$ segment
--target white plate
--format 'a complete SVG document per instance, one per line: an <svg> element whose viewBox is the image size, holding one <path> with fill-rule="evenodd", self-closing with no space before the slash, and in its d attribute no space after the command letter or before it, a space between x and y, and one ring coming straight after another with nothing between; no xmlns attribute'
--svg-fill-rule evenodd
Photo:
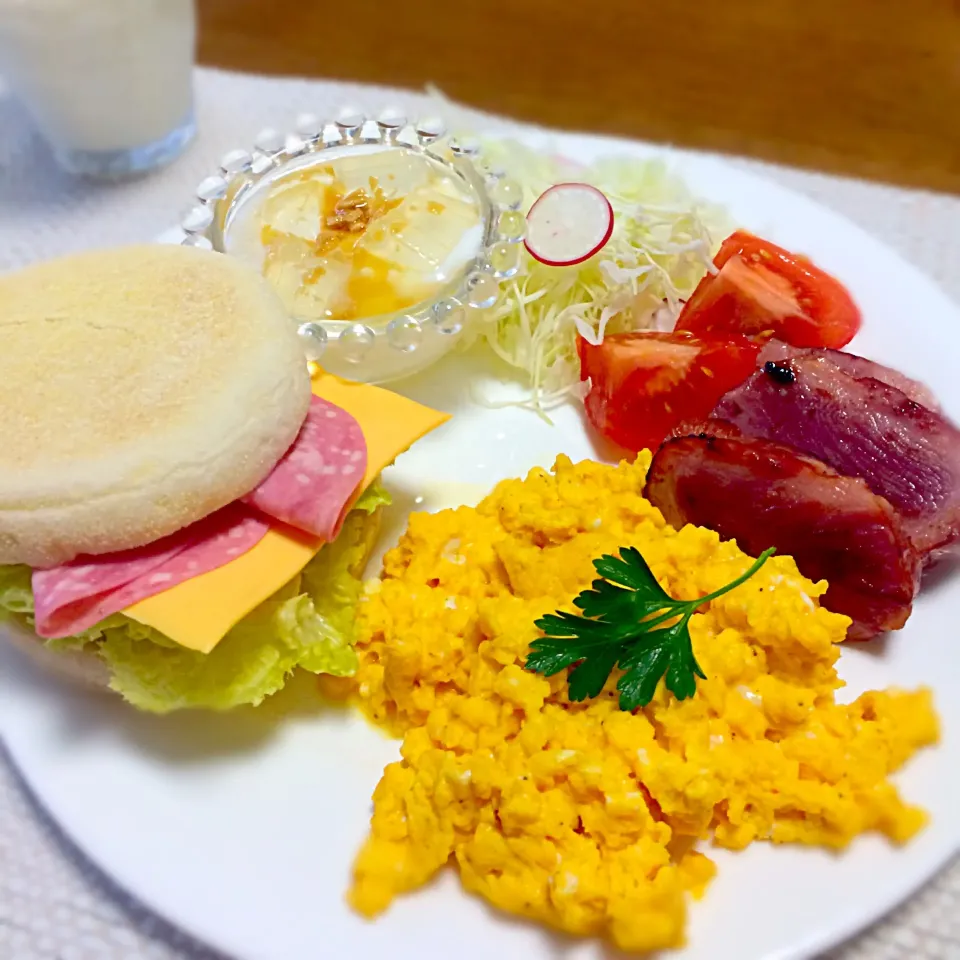
<svg viewBox="0 0 960 960"><path fill-rule="evenodd" d="M462 894L452 871L428 890L401 900L375 925L359 921L343 904L352 860L366 832L371 793L384 765L397 757L397 747L351 714L324 708L295 689L277 708L225 716L142 717L105 697L79 695L37 676L10 651L0 651L0 734L39 799L86 853L142 902L201 939L243 960L312 960L346 949L355 960L417 960L454 954L461 960L531 960L556 956L611 957L593 941L572 943L492 912L480 901ZM929 808L933 824L905 849L895 850L876 838L864 838L839 858L821 851L755 845L743 854L715 853L720 873L704 902L692 906L685 960L766 960L808 957L842 940L907 896L960 847L960 661L955 648L955 611L960 608L959 576L926 589L906 629L866 650L846 649L840 663L852 696L872 686L931 684L945 728L942 746L921 754L898 779L907 797ZM844 219L786 190L709 158L672 154L695 192L726 204L737 221L778 242L806 252L847 283L864 310L866 328L854 347L934 386L948 411L960 416L960 380L952 371L960 342L960 313L936 287L892 252ZM519 410L491 411L475 407L461 388L469 359L447 362L403 391L456 413L454 421L403 456L388 476L402 506L441 480L490 485L565 452L576 458L593 454L576 412L562 410L553 429ZM553 145L580 160L615 151L648 155L651 150L621 141L558 134Z"/></svg>

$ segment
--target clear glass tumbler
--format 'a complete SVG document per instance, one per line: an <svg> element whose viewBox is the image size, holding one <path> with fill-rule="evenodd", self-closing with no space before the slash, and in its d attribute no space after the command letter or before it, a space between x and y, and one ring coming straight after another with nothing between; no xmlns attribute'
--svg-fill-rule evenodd
<svg viewBox="0 0 960 960"><path fill-rule="evenodd" d="M180 154L195 133L192 80L196 35L194 0L0 0L0 74L23 102L63 167L72 173L99 178L125 177L161 166Z"/></svg>

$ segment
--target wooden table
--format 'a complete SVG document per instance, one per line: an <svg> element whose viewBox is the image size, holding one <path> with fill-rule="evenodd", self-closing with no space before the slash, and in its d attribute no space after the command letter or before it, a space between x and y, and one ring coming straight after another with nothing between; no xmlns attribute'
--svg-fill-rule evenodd
<svg viewBox="0 0 960 960"><path fill-rule="evenodd" d="M470 4L451 0L352 0L340 4L319 0L197 0L200 19L200 60L208 65L263 73L320 76L420 88L431 82L451 97L482 108L554 126L601 131L749 155L790 164L960 193L960 0L658 0L479 0Z"/></svg>

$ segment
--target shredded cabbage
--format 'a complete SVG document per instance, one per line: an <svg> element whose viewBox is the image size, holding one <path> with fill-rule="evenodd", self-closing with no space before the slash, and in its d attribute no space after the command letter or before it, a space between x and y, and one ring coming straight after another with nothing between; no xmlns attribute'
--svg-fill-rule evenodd
<svg viewBox="0 0 960 960"><path fill-rule="evenodd" d="M362 569L379 528L376 509L390 502L389 494L376 482L361 496L334 542L323 547L299 576L239 622L209 655L182 648L164 635L121 614L112 615L79 636L47 641L49 648L60 650L92 649L104 660L111 672L110 687L141 710L160 713L187 708L225 710L245 704L257 705L266 697L280 690L296 667L318 675L351 676L357 668L353 631L355 608L361 592ZM30 567L3 565L0 569L0 613L33 627L33 597L30 585Z"/></svg>
<svg viewBox="0 0 960 960"><path fill-rule="evenodd" d="M545 155L514 141L492 140L484 144L485 155L522 186L524 213L549 186L566 181L587 182L602 190L614 208L614 232L605 247L589 260L567 268L542 265L522 249L520 273L504 285L504 294L489 314L483 332L486 340L502 360L526 373L532 393L522 404L545 416L545 410L581 390L575 340L578 332L592 342L601 342L605 332L671 328L682 304L712 264L711 259L728 226L722 209L692 199L682 181L660 160L609 158L584 166Z"/></svg>

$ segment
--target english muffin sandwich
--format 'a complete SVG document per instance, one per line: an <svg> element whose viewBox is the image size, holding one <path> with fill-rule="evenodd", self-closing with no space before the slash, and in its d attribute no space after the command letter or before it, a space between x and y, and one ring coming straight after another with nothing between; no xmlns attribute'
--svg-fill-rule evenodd
<svg viewBox="0 0 960 960"><path fill-rule="evenodd" d="M192 248L148 245L75 255L0 277L0 606L6 616L0 632L49 667L113 689L137 707L159 712L188 707L223 709L258 702L281 687L294 668L346 676L356 668L351 632L362 572L377 535L380 507L389 499L377 480L383 467L447 417L388 391L308 371L294 327L274 293L256 273L229 257Z"/></svg>

